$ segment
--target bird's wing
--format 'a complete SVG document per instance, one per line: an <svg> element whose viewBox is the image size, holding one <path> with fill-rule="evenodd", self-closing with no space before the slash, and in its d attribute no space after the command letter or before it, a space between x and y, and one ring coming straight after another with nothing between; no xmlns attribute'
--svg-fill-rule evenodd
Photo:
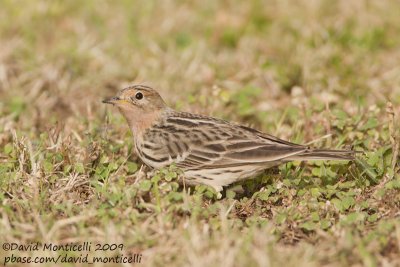
<svg viewBox="0 0 400 267"><path fill-rule="evenodd" d="M225 124L219 125L214 123L209 125L202 125L202 127L192 127L180 141L187 148L185 152L180 154L176 162L178 167L186 169L234 167L246 165L268 165L268 163L277 162L281 161L286 158L306 151L306 147L293 144L271 136L262 133L246 127L242 128L235 125Z"/></svg>
<svg viewBox="0 0 400 267"><path fill-rule="evenodd" d="M141 150L143 155L140 155L152 166L164 166L173 162L179 167L186 170L204 168L234 167L248 165L268 166L271 163L278 163L282 161L286 158L306 151L306 147L294 144L263 133L248 127L232 124L228 122L208 117L194 115L187 113L172 113L163 122L153 126L151 131L146 135L147 137Z"/></svg>
<svg viewBox="0 0 400 267"><path fill-rule="evenodd" d="M256 136L262 139L267 142L269 142L272 144L277 144L284 145L292 147L305 148L303 145L296 144L279 138L262 132L252 128L246 126L238 125L239 128L248 133Z"/></svg>
<svg viewBox="0 0 400 267"><path fill-rule="evenodd" d="M234 167L244 165L261 165L281 161L288 157L299 154L306 150L295 147L269 145L265 145L247 142L243 142L226 146L223 142L219 144L215 143L201 147L193 147L188 152L184 158L177 162L178 167L181 167L187 169L203 167ZM218 147L216 151L212 149ZM231 148L233 147L242 147L240 148Z"/></svg>

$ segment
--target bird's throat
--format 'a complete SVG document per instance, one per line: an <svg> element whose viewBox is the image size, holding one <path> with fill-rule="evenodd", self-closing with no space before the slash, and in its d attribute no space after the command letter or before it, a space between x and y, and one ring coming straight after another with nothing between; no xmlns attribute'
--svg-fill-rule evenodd
<svg viewBox="0 0 400 267"><path fill-rule="evenodd" d="M143 112L129 110L131 111L120 109L121 112L127 121L130 128L135 136L140 135L153 125L159 120L161 115L161 111Z"/></svg>

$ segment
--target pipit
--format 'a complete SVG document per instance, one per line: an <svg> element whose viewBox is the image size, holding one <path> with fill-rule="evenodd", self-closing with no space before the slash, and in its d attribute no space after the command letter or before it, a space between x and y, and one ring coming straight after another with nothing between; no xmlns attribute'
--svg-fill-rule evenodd
<svg viewBox="0 0 400 267"><path fill-rule="evenodd" d="M122 90L114 97L104 100L103 103L115 105L126 119L133 134L136 153L145 164L154 169L159 169L174 164L183 171L185 183L190 185L199 184L205 184L211 186L218 192L225 186L238 181L254 177L268 168L291 161L320 160L353 160L355 152L350 150L314 149L310 147L289 142L251 128L216 118L176 111L168 107L157 91L149 87L141 85L135 85Z"/></svg>

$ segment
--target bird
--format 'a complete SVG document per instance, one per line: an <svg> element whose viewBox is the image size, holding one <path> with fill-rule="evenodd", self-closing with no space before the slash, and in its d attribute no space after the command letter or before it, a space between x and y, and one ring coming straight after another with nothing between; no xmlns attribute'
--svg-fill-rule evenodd
<svg viewBox="0 0 400 267"><path fill-rule="evenodd" d="M219 192L225 187L233 183L255 177L269 168L292 161L323 160L343 160L350 161L355 159L355 151L349 150L317 149L283 140L277 137L243 125L212 117L185 112L177 111L169 107L157 91L151 87L143 85L133 85L119 91L116 96L103 100L103 103L115 105L126 120L133 135L135 152L144 164L155 170L174 165L183 172L183 180L185 184L190 185L204 184L210 186Z"/></svg>

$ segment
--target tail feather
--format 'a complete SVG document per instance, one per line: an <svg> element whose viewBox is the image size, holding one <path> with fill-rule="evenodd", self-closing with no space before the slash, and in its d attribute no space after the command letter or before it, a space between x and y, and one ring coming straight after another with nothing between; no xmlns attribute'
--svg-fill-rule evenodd
<svg viewBox="0 0 400 267"><path fill-rule="evenodd" d="M292 160L298 160L302 161L307 160L354 160L355 158L355 154L361 151L345 150L340 150L318 149L309 149L304 152L296 155L291 156L289 159Z"/></svg>

